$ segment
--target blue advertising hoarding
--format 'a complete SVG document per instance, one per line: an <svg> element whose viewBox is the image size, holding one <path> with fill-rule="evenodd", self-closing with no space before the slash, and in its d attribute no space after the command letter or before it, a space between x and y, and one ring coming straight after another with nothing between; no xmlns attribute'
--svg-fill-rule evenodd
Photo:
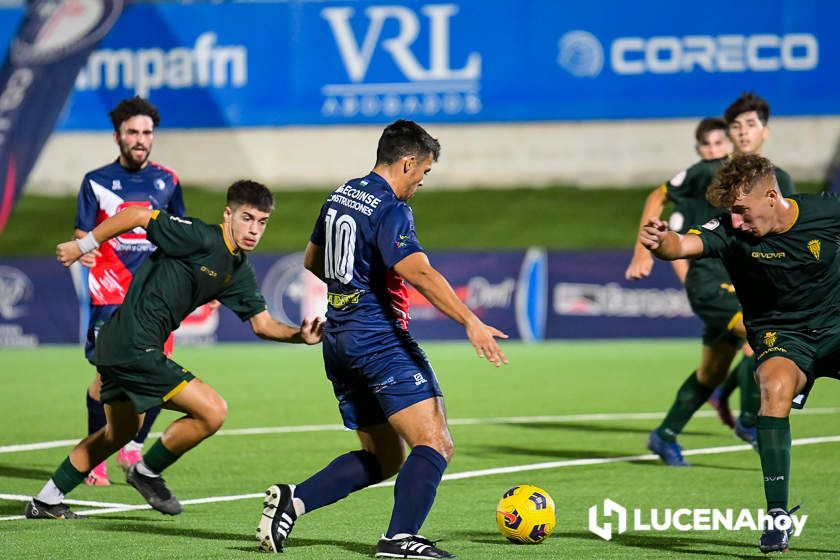
<svg viewBox="0 0 840 560"><path fill-rule="evenodd" d="M840 36L835 31L840 5L830 0L753 0L742 2L711 0L700 5L652 0L567 3L550 0L425 2L409 0L391 2L294 0L277 2L169 3L133 4L88 60L76 83L76 91L61 127L65 130L107 129L106 113L119 99L136 94L150 97L161 109L166 127L234 127L382 123L401 116L428 122L478 122L691 117L719 114L742 90L756 90L768 99L776 115L840 115ZM20 16L14 9L0 10L0 40L7 40L5 20Z"/></svg>
<svg viewBox="0 0 840 560"><path fill-rule="evenodd" d="M536 341L544 339L698 337L702 324L694 317L679 282L667 264L659 262L650 278L633 284L622 277L630 257L630 251L548 251L536 247L525 251L477 251L439 252L431 255L432 264L446 276L458 296L484 321L507 333L513 339ZM71 275L51 258L0 259L0 346L29 346L45 343L78 343L86 332L86 325L81 325L87 305L83 283L77 281L82 296L78 296ZM326 286L304 269L302 252L282 255L256 255L248 260L253 264L271 316L290 324L297 324L304 318L326 313ZM187 318L176 333L176 342L202 344L231 341L256 341L250 326L224 307L216 312L204 306ZM462 327L438 311L410 286L410 332L420 340L466 340Z"/></svg>

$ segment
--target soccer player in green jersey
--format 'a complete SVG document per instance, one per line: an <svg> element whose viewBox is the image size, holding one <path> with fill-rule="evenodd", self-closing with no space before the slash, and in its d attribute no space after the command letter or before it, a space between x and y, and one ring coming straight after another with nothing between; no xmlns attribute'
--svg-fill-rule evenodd
<svg viewBox="0 0 840 560"><path fill-rule="evenodd" d="M704 323L702 355L699 366L682 384L671 407L660 425L650 433L647 447L671 466L687 466L676 438L696 411L709 399L714 389L725 380L731 364L745 338L740 304L728 275L720 262L709 259L690 263L684 281L687 295L693 310ZM717 170L727 158L725 154L717 159L702 160L679 174L649 196L641 220L642 225L650 218L660 216L666 200L671 199L676 205L670 226L676 231L685 232L688 224L704 222L720 212L706 200L706 191ZM739 153L760 153L769 132L767 126L770 110L765 100L752 93L744 93L726 109L725 119L730 137ZM734 379L741 381L741 414L734 424L735 432L739 437L755 445L756 433L755 423L758 406L758 393L752 376L754 361L749 349L733 373ZM626 273L627 279L638 279L648 275L652 267L652 258L637 238L634 256ZM796 192L788 173L776 168L777 179L784 195ZM720 401L727 410L726 397Z"/></svg>
<svg viewBox="0 0 840 560"><path fill-rule="evenodd" d="M222 225L210 225L193 218L181 218L140 206L132 206L102 222L83 238L57 245L58 260L66 267L115 236L137 228L144 228L148 239L158 248L137 271L121 307L101 329L93 360L102 376L101 394L108 424L79 442L41 490L26 507L26 518L78 518L63 502L64 496L82 482L89 471L123 446L137 433L146 410L158 406L186 414L167 427L160 439L127 472L127 482L136 488L153 508L170 516L182 512L181 504L164 483L161 472L221 427L227 413L227 405L219 393L163 354L163 345L168 336L194 308L216 299L250 324L257 337L284 342L315 344L321 340L323 325L321 319L305 320L299 328L273 320L266 309L266 302L258 289L255 273L246 256L259 242L275 205L272 193L263 185L250 181L236 181L228 190Z"/></svg>
<svg viewBox="0 0 840 560"><path fill-rule="evenodd" d="M840 378L840 255L837 241L840 236L840 198L832 194L794 195L786 198L780 190L773 165L769 160L754 154L745 154L731 159L721 168L708 192L709 202L729 212L690 229L683 235L668 230L667 224L656 218L649 220L640 232L642 244L662 260L719 258L731 277L741 300L748 341L755 350L761 403L758 419L758 441L768 512L777 522L765 530L759 544L762 552L787 550L790 524L778 521L789 516L788 503L791 454L790 409L803 407L816 378L824 376Z"/></svg>

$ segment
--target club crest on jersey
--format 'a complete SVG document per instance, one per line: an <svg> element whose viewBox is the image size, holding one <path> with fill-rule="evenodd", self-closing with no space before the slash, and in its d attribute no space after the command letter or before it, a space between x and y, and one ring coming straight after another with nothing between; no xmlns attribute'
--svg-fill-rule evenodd
<svg viewBox="0 0 840 560"><path fill-rule="evenodd" d="M122 190L122 188L123 188L119 179L116 179L112 181L112 185L111 190L114 191Z"/></svg>
<svg viewBox="0 0 840 560"><path fill-rule="evenodd" d="M156 188L161 191L165 189L166 187L166 182L159 178L155 179L154 183Z"/></svg>
<svg viewBox="0 0 840 560"><path fill-rule="evenodd" d="M772 346L775 344L777 337L777 333L772 331L768 331L764 333L762 341L766 346Z"/></svg>
<svg viewBox="0 0 840 560"><path fill-rule="evenodd" d="M710 231L712 231L716 229L720 225L720 221L716 218L713 218L701 226L701 227Z"/></svg>
<svg viewBox="0 0 840 560"><path fill-rule="evenodd" d="M808 242L807 246L809 250L816 260L820 260L821 243L818 239L813 239Z"/></svg>

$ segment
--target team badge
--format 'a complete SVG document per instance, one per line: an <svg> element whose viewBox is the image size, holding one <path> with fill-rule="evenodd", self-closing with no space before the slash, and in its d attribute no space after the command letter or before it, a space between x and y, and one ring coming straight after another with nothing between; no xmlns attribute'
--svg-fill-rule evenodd
<svg viewBox="0 0 840 560"><path fill-rule="evenodd" d="M764 344L769 347L774 345L777 337L777 333L772 331L768 331L764 333L763 340Z"/></svg>
<svg viewBox="0 0 840 560"><path fill-rule="evenodd" d="M809 241L807 245L809 250L816 260L820 260L821 243L819 240L815 239Z"/></svg>

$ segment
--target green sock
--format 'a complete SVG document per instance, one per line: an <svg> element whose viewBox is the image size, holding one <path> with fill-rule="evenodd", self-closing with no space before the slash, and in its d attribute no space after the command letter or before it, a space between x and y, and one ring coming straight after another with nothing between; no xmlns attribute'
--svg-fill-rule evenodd
<svg viewBox="0 0 840 560"><path fill-rule="evenodd" d="M84 481L87 474L79 471L71 464L69 455L51 477L56 486L63 494L67 494Z"/></svg>
<svg viewBox="0 0 840 560"><path fill-rule="evenodd" d="M764 487L768 510L775 507L787 509L789 486L791 451L791 435L789 418L783 418L764 416L757 416L757 436L759 452L764 480Z"/></svg>
<svg viewBox="0 0 840 560"><path fill-rule="evenodd" d="M143 464L152 471L159 474L179 459L181 455L173 453L164 446L159 438L143 456Z"/></svg>
<svg viewBox="0 0 840 560"><path fill-rule="evenodd" d="M745 356L734 369L732 369L727 377L719 387L721 391L721 396L722 400L728 400L734 391L739 385L738 375L739 369L747 358Z"/></svg>
<svg viewBox="0 0 840 560"><path fill-rule="evenodd" d="M739 419L742 425L746 427L753 427L756 425L760 403L760 394L759 389L755 380L755 358L753 357L744 357L736 368L736 372L738 376L738 383L740 391L740 409Z"/></svg>
<svg viewBox="0 0 840 560"><path fill-rule="evenodd" d="M657 430L658 434L667 441L675 442L677 436L695 413L707 400L713 389L701 385L697 379L696 371L691 373L678 391L675 400L665 418Z"/></svg>

